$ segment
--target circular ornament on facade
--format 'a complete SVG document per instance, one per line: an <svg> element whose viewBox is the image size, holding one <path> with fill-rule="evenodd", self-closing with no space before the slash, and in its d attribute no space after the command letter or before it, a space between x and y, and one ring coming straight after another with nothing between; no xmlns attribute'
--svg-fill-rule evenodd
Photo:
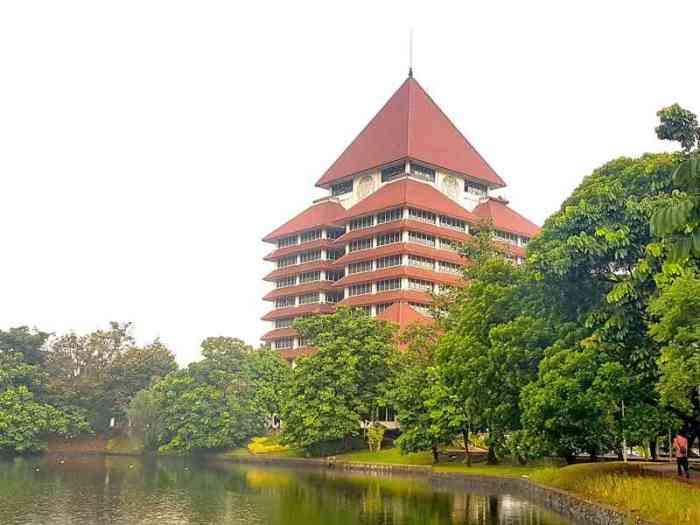
<svg viewBox="0 0 700 525"><path fill-rule="evenodd" d="M459 199L459 183L457 178L451 175L448 175L444 177L442 185L444 191L450 198L455 199Z"/></svg>
<svg viewBox="0 0 700 525"><path fill-rule="evenodd" d="M370 175L366 175L361 178L358 184L358 196L361 200L366 197L373 191L374 187L373 180Z"/></svg>

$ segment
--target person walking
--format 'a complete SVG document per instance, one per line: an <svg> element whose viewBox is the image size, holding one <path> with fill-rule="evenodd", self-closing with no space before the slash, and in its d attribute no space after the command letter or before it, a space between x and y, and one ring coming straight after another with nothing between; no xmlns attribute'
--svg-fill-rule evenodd
<svg viewBox="0 0 700 525"><path fill-rule="evenodd" d="M678 476L683 476L683 472L685 472L685 477L689 479L688 445L688 440L683 430L681 430L674 439L673 443L673 447L676 451L676 457Z"/></svg>

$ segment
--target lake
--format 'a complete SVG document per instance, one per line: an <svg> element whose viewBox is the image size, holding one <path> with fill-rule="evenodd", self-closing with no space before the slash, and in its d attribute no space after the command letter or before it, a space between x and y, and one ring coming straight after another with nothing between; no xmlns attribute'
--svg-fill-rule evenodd
<svg viewBox="0 0 700 525"><path fill-rule="evenodd" d="M149 524L322 525L452 525L459 524L566 525L570 522L527 501L510 495L466 492L457 486L433 486L427 478L352 473L333 470L291 469L178 459L145 459L125 457L69 456L65 458L49 457L0 461L0 525L49 524L53 525L82 524Z"/></svg>

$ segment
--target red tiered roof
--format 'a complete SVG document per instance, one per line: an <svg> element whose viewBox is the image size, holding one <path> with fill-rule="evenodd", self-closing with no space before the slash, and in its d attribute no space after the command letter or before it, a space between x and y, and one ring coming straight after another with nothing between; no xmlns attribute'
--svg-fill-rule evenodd
<svg viewBox="0 0 700 525"><path fill-rule="evenodd" d="M410 158L481 180L496 188L506 186L503 181L435 103L415 79L409 76L384 106L318 181L316 186L327 187L334 182L351 175L387 164L400 159Z"/></svg>
<svg viewBox="0 0 700 525"><path fill-rule="evenodd" d="M403 205L407 205L440 214L446 215L472 223L477 220L475 216L431 185L405 177L385 185L347 210L343 218L343 222L347 222L352 218L393 208Z"/></svg>
<svg viewBox="0 0 700 525"><path fill-rule="evenodd" d="M333 226L337 225L337 221L345 215L345 209L338 202L330 200L325 200L314 204L263 238L263 241L270 242L280 238L304 231L324 226Z"/></svg>
<svg viewBox="0 0 700 525"><path fill-rule="evenodd" d="M420 314L406 302L398 302L393 304L382 313L377 316L377 319L388 321L397 324L400 330L402 330L409 325L417 322L423 324L427 324L432 322L432 320Z"/></svg>
<svg viewBox="0 0 700 525"><path fill-rule="evenodd" d="M502 230L531 238L539 233L540 227L535 224L507 206L507 203L500 199L496 198L489 198L488 200L479 204L474 210L474 214L483 219L491 219L497 229Z"/></svg>

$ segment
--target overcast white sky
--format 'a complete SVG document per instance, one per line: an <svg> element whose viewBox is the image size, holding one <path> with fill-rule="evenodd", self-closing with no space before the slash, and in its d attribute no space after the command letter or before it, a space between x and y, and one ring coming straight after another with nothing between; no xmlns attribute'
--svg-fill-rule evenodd
<svg viewBox="0 0 700 525"><path fill-rule="evenodd" d="M656 109L675 102L700 113L700 80L695 65L698 42L692 23L700 18L699 1L513 2L373 2L99 1L5 1L0 9L0 329L27 323L54 332L94 330L112 320L133 321L140 342L160 336L185 364L199 356L199 343L205 336L232 335L256 344L266 325L258 319L267 310L261 298L269 287L260 280L271 268L260 259L271 249L259 240L321 195L314 183L406 77L409 27L414 27L414 63L416 78L509 185L506 195L517 209L540 224L591 170L613 157L671 148L655 139Z"/></svg>

